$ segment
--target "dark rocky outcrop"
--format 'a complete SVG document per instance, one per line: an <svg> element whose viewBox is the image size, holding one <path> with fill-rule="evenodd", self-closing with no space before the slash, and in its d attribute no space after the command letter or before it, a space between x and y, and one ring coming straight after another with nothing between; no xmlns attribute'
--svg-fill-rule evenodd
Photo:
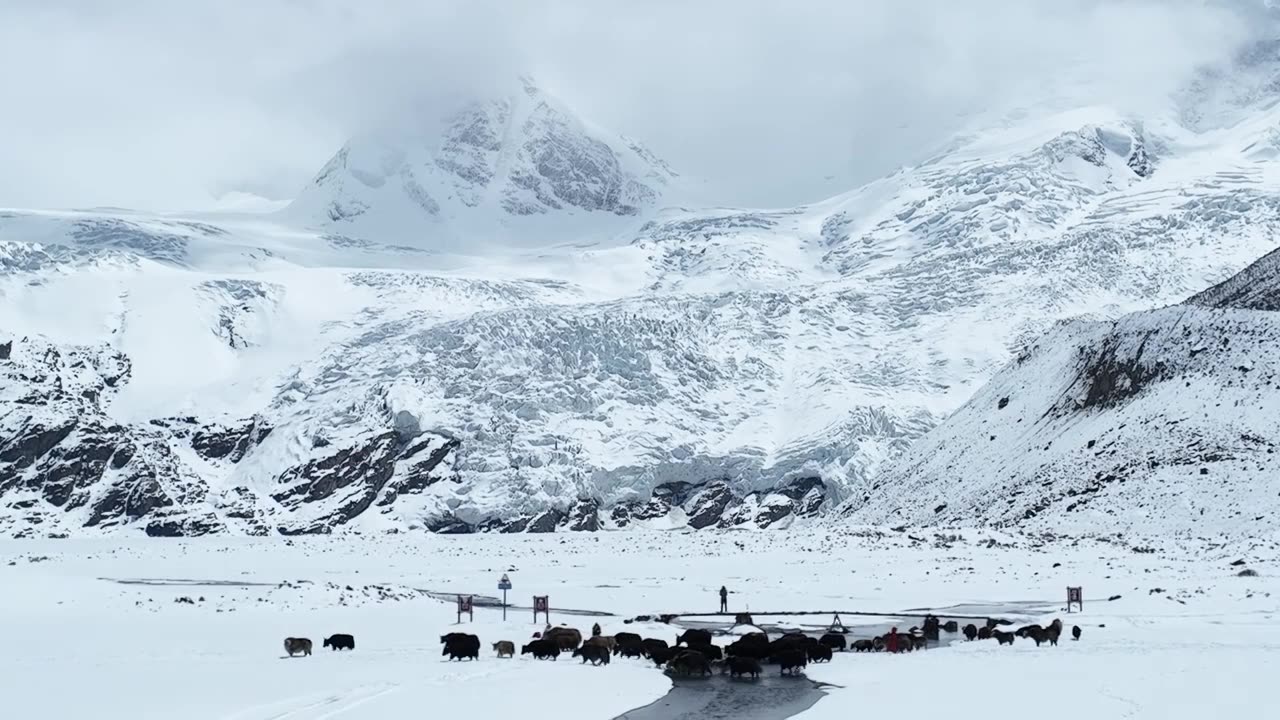
<svg viewBox="0 0 1280 720"><path fill-rule="evenodd" d="M1164 371L1163 363L1146 363L1143 358L1144 342L1139 344L1136 354L1123 359L1118 358L1115 345L1107 345L1087 355L1081 375L1088 382L1083 407L1088 408L1114 406L1139 393L1147 385L1160 377Z"/></svg>
<svg viewBox="0 0 1280 720"><path fill-rule="evenodd" d="M736 498L726 482L716 481L696 492L682 505L687 512L689 526L695 529L700 529L709 527L719 522L730 505Z"/></svg>
<svg viewBox="0 0 1280 720"><path fill-rule="evenodd" d="M743 493L725 478L699 483L676 481L656 486L649 498L610 506L599 497L583 496L569 503L504 517L457 517L442 503L459 477L455 465L462 440L421 429L415 417L389 411L384 396L376 395L360 431L347 435L323 426L290 436L278 435L272 423L259 415L239 421L210 422L191 416L161 418L134 424L114 423L103 407L130 378L129 360L110 348L59 347L38 340L6 341L8 356L0 365L0 378L8 392L0 429L0 507L0 532L16 536L61 535L77 526L102 531L125 529L162 538L229 532L251 534L328 534L370 511L396 518L396 507L407 497L423 495L421 514L404 524L444 535L483 532L588 532L681 516L692 529L746 526L764 528L822 512L827 488L819 478L800 478L773 488ZM305 460L278 473L274 481L239 481L240 467L261 451L272 457L295 442L307 443ZM221 485L211 493L210 480L219 477L236 479ZM260 475L257 465L245 478Z"/></svg>
<svg viewBox="0 0 1280 720"><path fill-rule="evenodd" d="M449 439L435 447L431 443L415 442L404 444L400 432L390 430L360 438L336 449L326 456L285 471L278 480L279 489L270 496L288 510L296 510L303 506L338 497L337 502L324 504L328 511L312 521L306 530L312 532L345 524L367 510L381 496L387 505L402 493L415 493L435 482L432 473L459 444ZM403 467L404 472L392 485L392 480Z"/></svg>
<svg viewBox="0 0 1280 720"><path fill-rule="evenodd" d="M224 459L236 464L253 448L259 445L272 432L272 427L261 419L255 418L251 421L238 427L228 428L214 425L201 427L191 435L191 446L203 457L211 460Z"/></svg>
<svg viewBox="0 0 1280 720"><path fill-rule="evenodd" d="M571 507L564 522L565 528L571 531L596 531L600 530L599 511L599 504L595 499L580 499L575 505Z"/></svg>
<svg viewBox="0 0 1280 720"><path fill-rule="evenodd" d="M536 533L545 533L554 532L563 520L565 516L563 512L555 509L549 509L533 517L523 529L525 532Z"/></svg>

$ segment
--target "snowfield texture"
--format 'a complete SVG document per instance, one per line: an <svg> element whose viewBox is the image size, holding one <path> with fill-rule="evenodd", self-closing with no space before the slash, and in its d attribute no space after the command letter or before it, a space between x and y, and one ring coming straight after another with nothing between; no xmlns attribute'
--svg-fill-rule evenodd
<svg viewBox="0 0 1280 720"><path fill-rule="evenodd" d="M369 720L420 715L424 707L441 717L511 717L609 720L666 696L673 681L647 660L617 657L606 667L592 667L565 655L554 662L496 658L490 643L510 639L519 647L544 625L532 623L529 596L549 594L552 620L588 632L594 621L608 634L627 631L672 642L681 625L624 621L646 614L715 610L717 586L728 585L730 612L755 611L755 620L813 632L825 626L831 615L765 618L760 610L862 610L884 617L841 615L855 641L872 633L863 623L917 625L926 609L1044 623L1055 617L1083 629L1081 640L1037 648L1031 640L959 642L906 655L846 652L804 670L809 678L835 684L798 719L849 718L851 706L872 716L939 717L999 677L981 713L992 720L1021 719L1033 705L1039 717L1065 720L1081 717L1195 720L1222 715L1266 716L1280 659L1280 633L1274 619L1280 570L1274 540L1215 544L1163 544L1156 553L1096 540L1048 543L1008 534L975 532L911 540L906 534L846 529L787 533L689 532L447 537L415 535L326 538L203 538L172 540L0 541L0 606L11 651L0 656L7 713L13 717L224 720L317 719ZM512 579L511 612L476 605L474 621L456 625L453 592L492 596L503 572ZM458 631L478 634L483 652L478 661L450 662L441 656L440 635ZM778 666L770 665L764 681L697 680L693 691L777 682ZM291 636L314 640L311 657L284 658L282 639ZM1066 585L1084 586L1084 612L1067 615L1061 610ZM320 646L334 632L354 635L355 650L335 652ZM611 613L600 616L569 615L565 609ZM739 718L787 717L739 712ZM1242 566L1259 575L1238 578Z"/></svg>
<svg viewBox="0 0 1280 720"><path fill-rule="evenodd" d="M1208 76L1171 117L1131 118L1097 107L989 122L920 165L811 206L766 210L698 207L685 183L639 144L593 128L527 80L509 95L467 103L417 132L358 138L337 154L291 207L276 215L152 216L111 209L0 214L0 533L29 536L115 532L174 534L425 530L445 532L803 526L833 503L876 495L880 471L1060 319L1083 316L1101 320L1182 300L1231 276L1275 247L1280 191L1274 128L1280 109L1228 95ZM899 493L886 491L862 511L886 522L937 503L902 511ZM1186 121L1195 102L1218 109Z"/></svg>
<svg viewBox="0 0 1280 720"><path fill-rule="evenodd" d="M1128 315L1111 322L1077 320L1063 323L1035 343L938 428L921 440L862 497L850 501L847 510L852 519L891 518L905 523L1017 526L1070 534L1081 530L1174 535L1268 537L1280 530L1275 509L1280 488L1274 480L1280 468L1276 447L1280 432L1280 294L1280 251L1275 251L1236 276L1180 305Z"/></svg>

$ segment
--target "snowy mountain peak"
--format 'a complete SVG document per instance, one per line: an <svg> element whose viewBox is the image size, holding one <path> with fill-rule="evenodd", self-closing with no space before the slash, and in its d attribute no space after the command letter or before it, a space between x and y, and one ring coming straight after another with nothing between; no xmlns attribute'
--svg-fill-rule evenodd
<svg viewBox="0 0 1280 720"><path fill-rule="evenodd" d="M501 240L519 235L527 242L529 232L556 230L557 240L564 240L565 223L549 219L573 216L569 230L606 228L621 218L631 218L658 206L676 173L638 142L589 125L565 104L540 88L531 77L523 76L507 92L454 104L410 130L370 133L353 138L334 155L286 212L293 218L337 233L386 238L419 245L444 246L478 237Z"/></svg>

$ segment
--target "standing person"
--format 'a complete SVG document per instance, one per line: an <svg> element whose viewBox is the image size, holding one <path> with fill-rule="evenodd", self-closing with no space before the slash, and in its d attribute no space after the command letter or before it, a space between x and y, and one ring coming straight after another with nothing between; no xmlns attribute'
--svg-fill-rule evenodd
<svg viewBox="0 0 1280 720"><path fill-rule="evenodd" d="M720 605L720 612L727 612L727 598L728 592L725 586L721 585L723 586L719 589Z"/></svg>
<svg viewBox="0 0 1280 720"><path fill-rule="evenodd" d="M899 638L896 626L892 627L890 632L886 638L885 645L886 651L890 653L897 653L899 646Z"/></svg>
<svg viewBox="0 0 1280 720"><path fill-rule="evenodd" d="M592 629L592 637L601 636L602 632L601 626L597 623L594 623Z"/></svg>

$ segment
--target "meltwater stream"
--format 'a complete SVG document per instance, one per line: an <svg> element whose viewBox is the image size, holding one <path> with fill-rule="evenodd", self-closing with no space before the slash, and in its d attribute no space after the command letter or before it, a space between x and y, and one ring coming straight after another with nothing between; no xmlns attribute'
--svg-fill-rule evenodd
<svg viewBox="0 0 1280 720"><path fill-rule="evenodd" d="M663 697L647 706L624 713L615 720L781 720L792 717L809 708L825 695L822 685L802 676L788 677L767 673L757 680L733 679L719 674L706 678L674 678L672 689Z"/></svg>
<svg viewBox="0 0 1280 720"><path fill-rule="evenodd" d="M786 720L811 707L828 694L823 688L832 687L803 677L780 676L778 666L765 664L763 674L758 680L734 679L718 673L708 678L692 678L674 677L672 687L665 696L648 705L620 715L615 720ZM895 626L905 629L922 618L905 614L896 617L887 616L875 622L863 622L848 629L847 641L883 634ZM875 662L885 660L873 654L836 652L832 662ZM800 630L817 636L822 633L814 627L785 627L763 622L757 625L774 636L788 630ZM961 634L944 632L922 652L930 652L962 639ZM693 620L674 624L678 627L695 627L723 632L728 627L721 623ZM951 618L935 610L943 622L953 619L963 625L968 619ZM992 609L999 609L1005 606L992 605Z"/></svg>

